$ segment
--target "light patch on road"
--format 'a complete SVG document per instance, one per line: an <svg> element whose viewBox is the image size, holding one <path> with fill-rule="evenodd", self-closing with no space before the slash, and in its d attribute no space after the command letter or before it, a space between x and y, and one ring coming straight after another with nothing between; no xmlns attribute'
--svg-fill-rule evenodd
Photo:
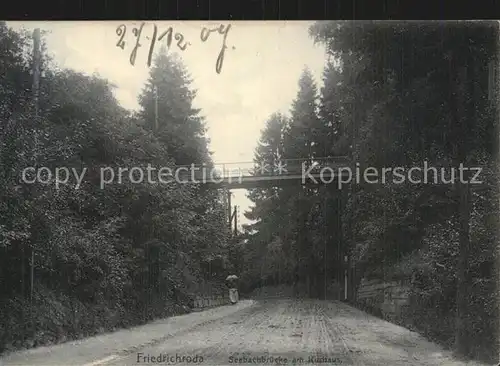
<svg viewBox="0 0 500 366"><path fill-rule="evenodd" d="M116 355L112 355L105 358L95 361L91 363L84 364L83 366L99 366L104 365L119 358L120 357Z"/></svg>

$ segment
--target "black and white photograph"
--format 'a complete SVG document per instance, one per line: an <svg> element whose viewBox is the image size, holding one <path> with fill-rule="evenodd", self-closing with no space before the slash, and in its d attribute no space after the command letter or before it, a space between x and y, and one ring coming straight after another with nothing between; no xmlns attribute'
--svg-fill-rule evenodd
<svg viewBox="0 0 500 366"><path fill-rule="evenodd" d="M488 21L0 21L0 366L234 365L483 366L500 363L499 218L499 22Z"/></svg>

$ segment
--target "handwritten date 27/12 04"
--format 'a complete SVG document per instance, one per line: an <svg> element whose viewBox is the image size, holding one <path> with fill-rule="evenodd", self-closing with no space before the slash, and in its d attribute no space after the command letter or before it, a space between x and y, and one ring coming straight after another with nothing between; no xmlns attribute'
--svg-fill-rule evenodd
<svg viewBox="0 0 500 366"><path fill-rule="evenodd" d="M151 37L145 35L145 39L149 40L149 49L147 62L147 66L150 67L152 62L153 55L156 44L166 38L166 45L168 49L171 49L173 42L176 41L176 45L181 51L185 51L192 44L186 41L184 35L178 32L174 32L173 27L169 27L166 31L159 33L157 25L153 23L153 31ZM226 47L226 40L228 33L231 28L231 24L221 26L214 28L202 28L200 35L201 42L204 42L208 40L210 34L215 33L222 35L223 39L222 46L216 62L216 72L220 74L223 64ZM143 21L139 27L135 27L132 29L132 33L135 38L135 43L130 55L130 64L134 67L138 49L142 46L141 41L141 37L145 24ZM126 25L122 24L116 28L116 33L119 38L116 46L124 50L126 45L125 37L127 32L127 29Z"/></svg>

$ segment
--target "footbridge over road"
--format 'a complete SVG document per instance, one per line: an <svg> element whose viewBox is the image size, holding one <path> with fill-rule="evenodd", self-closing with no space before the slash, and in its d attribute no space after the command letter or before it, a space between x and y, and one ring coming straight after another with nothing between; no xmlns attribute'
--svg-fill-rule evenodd
<svg viewBox="0 0 500 366"><path fill-rule="evenodd" d="M184 183L205 184L218 188L235 189L241 188L246 189L250 188L301 184L306 185L328 184L340 181L346 183L351 179L353 170L350 161L347 157L327 157L329 158L299 159L287 159L271 162L241 162L217 164L210 167L206 165L176 166L176 179Z"/></svg>
<svg viewBox="0 0 500 366"><path fill-rule="evenodd" d="M230 232L237 236L237 206L231 206L231 189L248 189L262 187L300 186L307 185L319 186L329 184L336 184L339 188L351 181L354 169L350 160L344 156L335 157L289 159L282 159L273 161L251 162L241 162L218 164L211 166L194 164L187 166L175 165L175 181L190 184L201 184L226 191L227 219Z"/></svg>

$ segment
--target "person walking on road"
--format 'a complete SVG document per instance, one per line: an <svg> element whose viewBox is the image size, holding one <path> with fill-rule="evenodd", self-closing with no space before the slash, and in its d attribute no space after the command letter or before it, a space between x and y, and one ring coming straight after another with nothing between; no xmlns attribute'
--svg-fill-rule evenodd
<svg viewBox="0 0 500 366"><path fill-rule="evenodd" d="M236 304L239 300L239 296L237 287L237 283L238 277L235 275L229 275L226 279L227 284L229 288L229 298L232 304Z"/></svg>

